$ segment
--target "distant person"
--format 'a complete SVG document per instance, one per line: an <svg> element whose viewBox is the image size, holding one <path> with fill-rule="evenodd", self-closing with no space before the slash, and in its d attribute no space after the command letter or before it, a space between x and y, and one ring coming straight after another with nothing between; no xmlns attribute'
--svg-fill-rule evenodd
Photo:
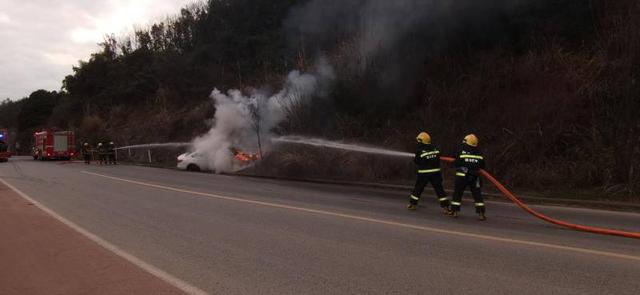
<svg viewBox="0 0 640 295"><path fill-rule="evenodd" d="M440 164L440 151L432 145L430 134L423 132L417 136L417 149L415 155L414 161L417 166L417 177L414 190L410 196L407 209L412 210L416 210L419 201L425 186L430 182L438 198L441 207L446 214L450 214L449 205L449 201L443 188L443 179Z"/></svg>
<svg viewBox="0 0 640 295"><path fill-rule="evenodd" d="M82 147L81 151L85 164L89 165L91 162L91 147L89 143L85 142Z"/></svg>
<svg viewBox="0 0 640 295"><path fill-rule="evenodd" d="M98 151L99 163L100 165L104 165L107 164L106 161L106 156L107 152L106 147L101 141L99 144L98 142Z"/></svg>
<svg viewBox="0 0 640 295"><path fill-rule="evenodd" d="M474 199L476 212L479 216L479 220L483 221L486 220L485 213L486 209L481 191L481 180L479 176L479 170L485 168L485 161L478 147L479 140L473 133L464 138L460 151L455 160L456 175L455 188L451 204L452 216L457 217L461 207L461 202L463 193L466 187L470 187L471 192Z"/></svg>
<svg viewBox="0 0 640 295"><path fill-rule="evenodd" d="M108 150L107 155L109 164L116 165L116 154L115 145L113 141L109 142L107 150Z"/></svg>

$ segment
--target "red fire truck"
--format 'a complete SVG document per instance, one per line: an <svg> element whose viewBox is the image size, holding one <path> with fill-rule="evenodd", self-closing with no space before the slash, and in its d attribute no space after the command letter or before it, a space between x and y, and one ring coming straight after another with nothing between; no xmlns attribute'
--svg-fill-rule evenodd
<svg viewBox="0 0 640 295"><path fill-rule="evenodd" d="M33 155L34 159L43 160L54 160L58 159L63 160L68 160L76 155L74 131L58 131L51 129L49 129L34 133L34 140Z"/></svg>
<svg viewBox="0 0 640 295"><path fill-rule="evenodd" d="M7 130L5 129L0 129L0 162L7 162L11 155L9 148L9 137L8 139L9 134Z"/></svg>

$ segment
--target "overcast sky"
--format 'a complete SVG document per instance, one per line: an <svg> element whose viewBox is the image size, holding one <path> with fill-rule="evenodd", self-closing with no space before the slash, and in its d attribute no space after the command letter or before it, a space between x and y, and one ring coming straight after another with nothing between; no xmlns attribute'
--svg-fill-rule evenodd
<svg viewBox="0 0 640 295"><path fill-rule="evenodd" d="M192 0L0 0L0 101L6 98L17 99L27 96L37 89L59 90L64 77L72 72L72 66L77 65L79 60L87 60L90 54L98 50L97 43L103 40L103 35L113 33L120 35L132 30L134 26L143 26L151 22L163 19L166 15L179 13L180 8L196 1Z"/></svg>

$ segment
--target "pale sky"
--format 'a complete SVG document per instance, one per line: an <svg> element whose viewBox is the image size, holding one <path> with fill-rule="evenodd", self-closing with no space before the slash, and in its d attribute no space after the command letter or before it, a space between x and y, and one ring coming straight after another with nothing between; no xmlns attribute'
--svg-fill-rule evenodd
<svg viewBox="0 0 640 295"><path fill-rule="evenodd" d="M133 30L134 26L144 27L151 22L162 20L165 16L179 13L180 8L197 1L191 0L0 0L0 100L10 98L15 100L27 96L37 89L59 90L64 77L72 72L72 66L77 65L79 60L88 60L90 54L98 50L97 43L101 42L106 34L122 35Z"/></svg>

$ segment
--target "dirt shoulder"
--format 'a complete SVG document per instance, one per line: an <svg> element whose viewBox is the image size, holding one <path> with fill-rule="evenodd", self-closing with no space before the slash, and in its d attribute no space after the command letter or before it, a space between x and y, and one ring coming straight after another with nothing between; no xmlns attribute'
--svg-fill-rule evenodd
<svg viewBox="0 0 640 295"><path fill-rule="evenodd" d="M22 198L9 188L0 183L0 260L3 264L0 268L0 294L10 295L15 294L63 294L67 295L80 294L182 294L180 290L159 279L100 246L52 217L34 205Z"/></svg>

